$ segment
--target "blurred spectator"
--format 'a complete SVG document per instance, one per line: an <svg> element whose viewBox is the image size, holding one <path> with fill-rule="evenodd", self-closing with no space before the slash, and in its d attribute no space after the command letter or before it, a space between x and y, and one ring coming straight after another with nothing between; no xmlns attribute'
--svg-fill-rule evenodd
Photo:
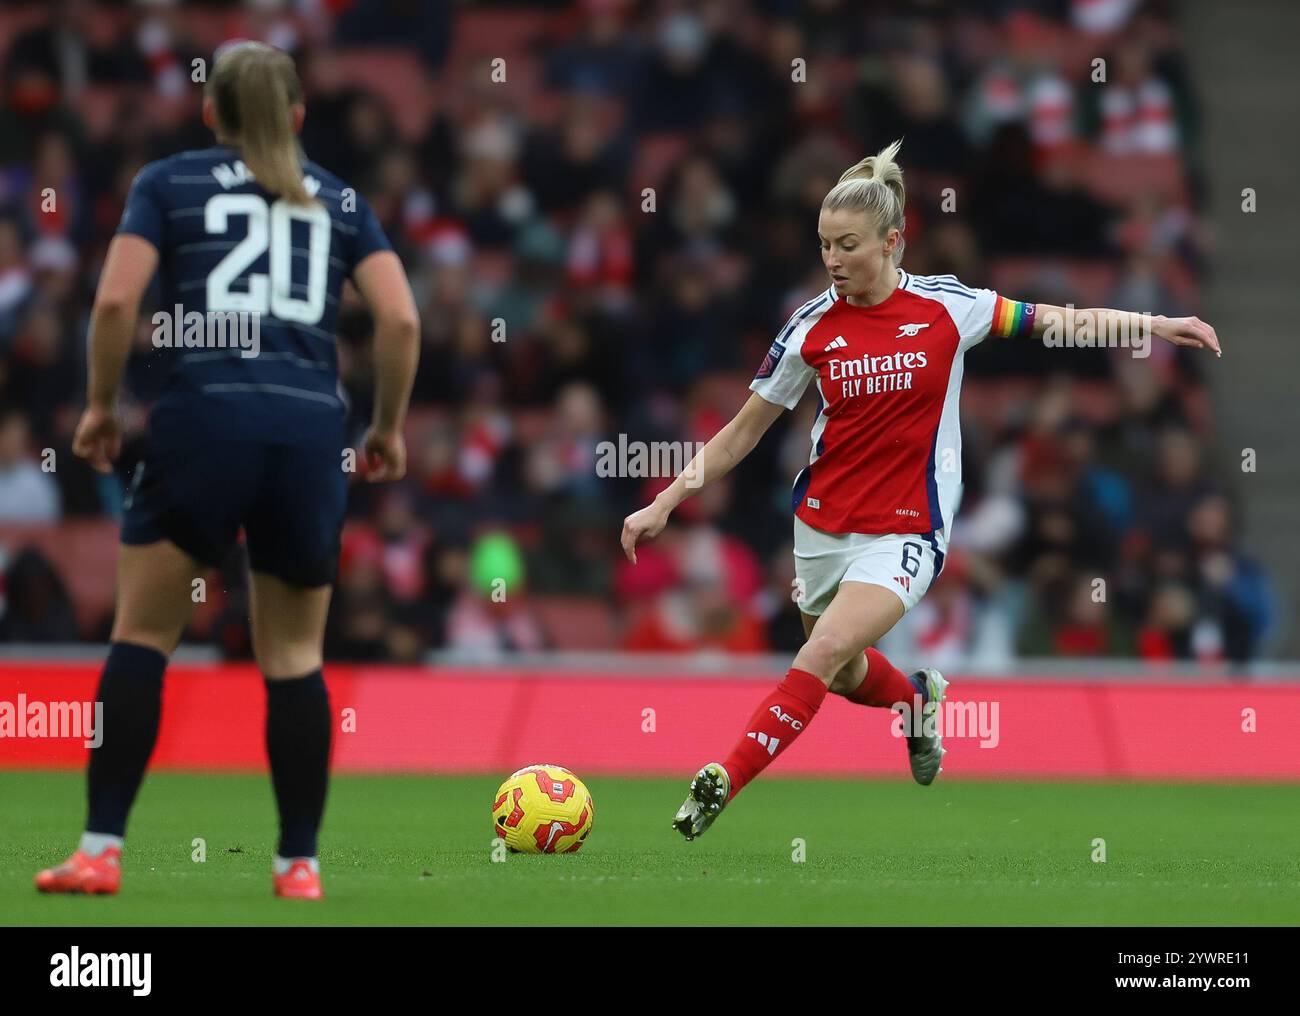
<svg viewBox="0 0 1300 1016"><path fill-rule="evenodd" d="M792 311L826 286L814 235L819 202L847 166L901 135L909 189L906 268L997 288L1020 299L1194 314L1207 244L1188 162L1198 131L1184 53L1164 5L1125 0L973 5L937 17L929 5L778 4L723 0L697 5L601 0L523 5L369 0L208 8L176 4L109 5L68 0L23 14L0 53L0 521L56 521L62 512L113 515L142 444L144 415L165 384L166 360L151 345L146 299L123 390L124 452L117 474L103 478L70 456L71 433L84 396L85 328L97 274L132 177L147 160L208 143L190 63L235 36L265 39L296 55L308 94L303 151L365 193L406 265L422 315L422 354L408 427L409 478L393 490L354 484L326 644L331 659L412 660L437 647L493 652L553 645L539 598L576 595L607 605L615 627L591 641L657 651L793 651L804 637L791 592L789 486L807 457L813 398L786 416L738 470L683 508L632 569L618 549L618 523L669 479L595 470L602 441L705 441L744 400L751 373ZM1244 554L1212 460L1203 392L1193 360L1161 345L1148 356L985 342L969 356L963 397L965 498L943 576L894 636L931 661L971 658L1002 665L1013 652L1246 660L1264 651L1279 612L1266 574ZM336 348L355 444L372 412L371 316L345 293ZM196 629L233 657L249 653L239 557L222 571L223 600ZM55 586L28 561L22 580L41 591L31 630L61 631ZM1116 158L1167 162L1178 186L1138 186L1116 176ZM1105 82L1078 55L1081 36L1106 57ZM34 452L54 449L58 473L44 473ZM492 80L487 52L505 59L506 80Z"/></svg>
<svg viewBox="0 0 1300 1016"><path fill-rule="evenodd" d="M1179 564L1161 565L1161 559L1169 560L1169 555L1186 553L1190 548L1191 538L1188 523L1193 506L1206 495L1214 492L1215 486L1202 471L1200 447L1194 436L1184 429L1169 427L1161 433L1158 441L1155 480L1143 491L1139 504L1139 522L1152 550L1159 570L1179 570Z"/></svg>
<svg viewBox="0 0 1300 1016"><path fill-rule="evenodd" d="M547 84L558 91L611 97L627 101L637 93L644 63L643 45L628 30L630 0L581 0L580 6L583 16L572 39L561 41L547 60Z"/></svg>
<svg viewBox="0 0 1300 1016"><path fill-rule="evenodd" d="M78 634L76 620L71 599L64 584L49 561L38 552L30 548L21 551L10 561L3 575L3 595L0 599L0 642L38 643L43 642L76 642Z"/></svg>
<svg viewBox="0 0 1300 1016"><path fill-rule="evenodd" d="M974 84L967 99L965 123L968 134L979 143L985 143L998 128L1009 123L1023 123L1034 147L1040 152L1071 143L1075 137L1075 114L1073 89L1060 70L1060 27L1028 11L1020 10L1006 18L1001 28L1005 35L1007 49L991 61Z"/></svg>
<svg viewBox="0 0 1300 1016"><path fill-rule="evenodd" d="M33 290L33 275L27 263L22 236L17 221L9 217L0 216L0 352L8 354L21 317L22 311Z"/></svg>
<svg viewBox="0 0 1300 1016"><path fill-rule="evenodd" d="M1247 661L1256 655L1273 622L1273 595L1266 577L1258 563L1236 550L1232 515L1226 497L1209 493L1194 505L1188 517L1187 527L1196 561L1195 580L1199 594L1202 623L1198 633L1200 643L1192 647L1198 656L1221 657L1237 662Z"/></svg>
<svg viewBox="0 0 1300 1016"><path fill-rule="evenodd" d="M54 522L60 517L61 501L58 486L52 474L44 469L31 448L31 434L27 419L17 407L0 408L0 522Z"/></svg>
<svg viewBox="0 0 1300 1016"><path fill-rule="evenodd" d="M515 542L505 533L488 533L476 541L469 554L469 588L462 593L450 609L447 620L447 644L450 648L486 653L537 650L546 647L545 635L537 619L528 605L525 584L524 562Z"/></svg>
<svg viewBox="0 0 1300 1016"><path fill-rule="evenodd" d="M1098 141L1104 151L1112 155L1174 154L1182 145L1179 118L1172 89L1152 71L1152 52L1143 39L1122 39L1108 65L1108 75L1105 87L1096 91L1097 101Z"/></svg>

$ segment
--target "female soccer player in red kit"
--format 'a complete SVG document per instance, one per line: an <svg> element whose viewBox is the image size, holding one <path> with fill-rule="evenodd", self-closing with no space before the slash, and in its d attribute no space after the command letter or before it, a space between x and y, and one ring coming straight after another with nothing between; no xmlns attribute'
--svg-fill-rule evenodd
<svg viewBox="0 0 1300 1016"><path fill-rule="evenodd" d="M847 170L824 199L818 222L819 243L832 286L797 310L777 337L750 387L754 394L669 488L623 523L622 546L634 563L636 543L661 533L673 509L694 491L726 474L749 453L783 409L794 409L809 383L816 383L821 406L813 426L811 460L795 481L793 495L796 574L804 592L799 605L807 638L783 681L759 705L729 755L700 769L673 824L689 841L707 829L729 801L809 726L829 690L862 705L888 707L920 699L929 714L943 701L947 681L933 668L905 676L873 647L921 598L940 571L961 490L959 400L965 352L987 337L1028 338L1051 334L1069 344L1075 335L1160 337L1175 344L1221 351L1214 329L1194 317L1170 318L1106 309L1073 310L1010 300L987 289L970 289L951 276L917 277L902 270L905 191L895 143ZM925 730L906 739L913 776L922 786L934 782L944 751L941 733Z"/></svg>

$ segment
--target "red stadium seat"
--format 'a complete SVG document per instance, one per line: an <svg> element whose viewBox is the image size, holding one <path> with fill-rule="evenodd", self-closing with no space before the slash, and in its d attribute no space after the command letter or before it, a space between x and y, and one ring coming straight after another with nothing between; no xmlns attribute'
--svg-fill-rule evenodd
<svg viewBox="0 0 1300 1016"><path fill-rule="evenodd" d="M1105 305L1118 279L1119 271L1114 262L1026 257L996 259L989 263L990 287L1012 299L1024 299L1043 282L1063 282L1073 303L1078 307Z"/></svg>
<svg viewBox="0 0 1300 1016"><path fill-rule="evenodd" d="M961 397L961 414L963 419L978 423L994 432L999 432L1012 417L1031 403L1040 383L1028 378L967 378L963 383Z"/></svg>
<svg viewBox="0 0 1300 1016"><path fill-rule="evenodd" d="M554 411L549 408L523 408L512 413L514 437L521 446L529 446L546 435L554 422Z"/></svg>
<svg viewBox="0 0 1300 1016"><path fill-rule="evenodd" d="M608 650L617 648L619 640L615 613L609 602L597 597L571 596L544 596L530 602L554 648L558 650Z"/></svg>
<svg viewBox="0 0 1300 1016"><path fill-rule="evenodd" d="M1200 302L1200 286L1196 277L1186 261L1176 257L1169 257L1164 263L1161 273L1161 280L1178 303L1186 307L1193 308Z"/></svg>
<svg viewBox="0 0 1300 1016"><path fill-rule="evenodd" d="M1117 156L1093 149L1086 159L1083 179L1094 196L1107 203L1122 206L1145 194L1154 193L1169 202L1184 203L1188 197L1183 163L1179 155L1131 155Z"/></svg>
<svg viewBox="0 0 1300 1016"><path fill-rule="evenodd" d="M22 7L0 8L0 62L6 58L10 44L19 35L31 28L45 22L48 16L40 5L27 5Z"/></svg>
<svg viewBox="0 0 1300 1016"><path fill-rule="evenodd" d="M125 88L114 86L91 86L84 91L79 101L79 110L89 136L97 140L106 138L114 127L120 106L128 94Z"/></svg>
<svg viewBox="0 0 1300 1016"><path fill-rule="evenodd" d="M424 433L431 429L449 422L450 418L447 412L443 407L435 405L412 405L407 416L405 431L405 435L408 441L415 435Z"/></svg>
<svg viewBox="0 0 1300 1016"><path fill-rule="evenodd" d="M11 558L25 548L34 548L50 561L64 583L73 602L79 628L85 637L93 637L104 621L112 616L115 608L119 522L111 519L78 519L51 525L0 525L0 544L6 548ZM190 627L202 637L225 606L225 593L210 576L207 600L196 605Z"/></svg>
<svg viewBox="0 0 1300 1016"><path fill-rule="evenodd" d="M544 39L555 16L547 11L503 11L465 9L457 13L452 55L454 60L528 52Z"/></svg>
<svg viewBox="0 0 1300 1016"><path fill-rule="evenodd" d="M644 188L661 186L674 166L688 150L688 140L681 135L665 133L647 136L638 143L633 163L632 180L634 192L639 195Z"/></svg>
<svg viewBox="0 0 1300 1016"><path fill-rule="evenodd" d="M114 610L116 569L119 524L113 519L69 520L53 525L0 525L0 544L6 547L11 558L24 548L34 548L49 560L63 581L76 609L78 624L84 634L88 634Z"/></svg>
<svg viewBox="0 0 1300 1016"><path fill-rule="evenodd" d="M435 86L424 65L412 51L399 48L366 47L341 50L338 55L346 80L374 93L384 100L404 138L412 141L422 135L437 105Z"/></svg>
<svg viewBox="0 0 1300 1016"><path fill-rule="evenodd" d="M1071 386L1071 405L1074 413L1090 424L1103 426L1115 422L1122 416L1123 402L1120 390L1111 382L1096 380L1079 380Z"/></svg>

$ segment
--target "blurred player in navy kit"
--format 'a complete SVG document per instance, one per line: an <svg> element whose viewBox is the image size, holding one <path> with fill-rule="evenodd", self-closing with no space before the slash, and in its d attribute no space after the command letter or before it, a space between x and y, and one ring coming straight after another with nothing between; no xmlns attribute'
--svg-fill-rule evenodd
<svg viewBox="0 0 1300 1016"><path fill-rule="evenodd" d="M119 452L118 390L144 292L158 272L164 313L175 315L166 349L169 383L150 416L149 447L127 494L117 578L117 611L97 699L103 704L103 744L91 752L88 770L89 815L78 850L65 862L36 876L37 888L49 892L116 893L126 822L158 734L164 670L191 615L193 580L219 562L244 529L251 569L253 649L267 686L267 750L281 825L272 881L277 896L320 898L317 838L326 796L332 715L322 674L322 644L346 504L345 407L339 391L334 333L343 281L349 277L373 313L377 386L374 416L360 452L367 481L397 480L406 472L402 431L418 355L419 321L405 274L368 205L346 184L300 155L297 139L305 114L300 83L289 55L260 43L237 43L219 52L206 87L202 116L219 144L150 163L136 178L99 282L90 326L88 402L74 438L74 452L105 473Z"/></svg>

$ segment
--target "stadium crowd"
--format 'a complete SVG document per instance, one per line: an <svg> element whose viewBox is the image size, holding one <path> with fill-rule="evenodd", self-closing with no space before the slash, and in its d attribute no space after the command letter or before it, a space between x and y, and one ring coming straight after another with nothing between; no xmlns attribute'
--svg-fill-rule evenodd
<svg viewBox="0 0 1300 1016"><path fill-rule="evenodd" d="M327 646L331 659L413 660L429 649L622 648L649 651L790 652L803 637L792 595L790 484L807 457L812 395L726 480L684 504L666 533L629 567L617 545L621 521L669 478L601 475L596 462L618 440L694 448L731 416L775 333L793 309L827 285L814 234L819 201L846 166L900 136L909 193L904 267L917 274L949 273L1020 299L1193 314L1206 265L1196 107L1173 18L1163 4L1127 0L863 4L850 0L732 0L451 5L373 0L107 5L73 1L5 10L0 121L0 640L103 638L109 618L74 611L70 567L24 536L45 526L101 523L108 542L169 352L152 348L146 308L128 370L127 439L117 475L101 478L69 452L84 394L86 320L97 272L135 172L152 158L211 143L198 118L202 63L224 38L260 38L294 52L308 93L303 150L366 194L407 266L423 319L423 350L408 432L410 476L398 486L353 486ZM893 637L935 665L1043 656L1246 660L1267 652L1275 607L1266 573L1240 550L1231 472L1215 459L1211 413L1197 358L1173 349L1066 349L988 341L969 354L963 407L965 498L945 572ZM230 560L192 634L234 656L248 653L245 586L238 558ZM342 316L337 353L358 436L370 410L369 322L357 303Z"/></svg>

